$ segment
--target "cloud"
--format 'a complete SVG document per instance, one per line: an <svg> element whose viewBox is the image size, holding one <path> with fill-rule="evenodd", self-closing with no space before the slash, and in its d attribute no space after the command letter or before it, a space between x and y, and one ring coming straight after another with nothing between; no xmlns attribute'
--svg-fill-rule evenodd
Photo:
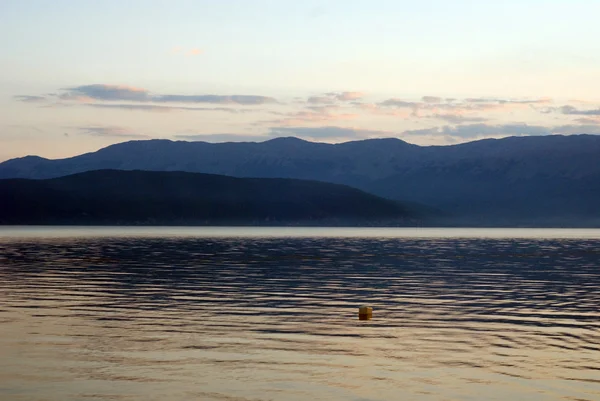
<svg viewBox="0 0 600 401"><path fill-rule="evenodd" d="M566 125L558 126L551 128L552 133L559 134L569 135L574 134L600 134L600 124L584 124L580 125Z"/></svg>
<svg viewBox="0 0 600 401"><path fill-rule="evenodd" d="M552 109L555 110L567 115L575 115L596 116L600 116L600 108L598 109L581 110L576 108L576 107L570 105L567 105Z"/></svg>
<svg viewBox="0 0 600 401"><path fill-rule="evenodd" d="M527 100L501 99L497 101L501 104L517 104L532 105L536 105L553 103L553 99L549 98L539 98L541 99Z"/></svg>
<svg viewBox="0 0 600 401"><path fill-rule="evenodd" d="M176 107L153 105L127 104L100 104L95 103L91 104L86 104L86 106L95 108L106 109L113 109L132 110L139 111L162 112L167 112L175 110L190 110L195 108L189 107Z"/></svg>
<svg viewBox="0 0 600 401"><path fill-rule="evenodd" d="M371 103L355 102L350 103L355 107L366 112L376 115L383 116L391 116L396 117L407 118L412 116L416 116L417 112L417 108L394 108L382 107L378 104Z"/></svg>
<svg viewBox="0 0 600 401"><path fill-rule="evenodd" d="M296 136L304 138L317 139L350 139L365 138L377 136L390 136L390 133L385 131L369 130L331 126L323 126L321 127L272 127L270 130L269 135L273 137L288 136Z"/></svg>
<svg viewBox="0 0 600 401"><path fill-rule="evenodd" d="M191 56L199 55L203 54L204 51L200 49L196 48L193 48L189 50L187 54Z"/></svg>
<svg viewBox="0 0 600 401"><path fill-rule="evenodd" d="M600 134L600 125L596 124L578 125L566 125L549 127L524 124L502 124L498 125L476 124L468 125L448 126L406 131L402 134L412 136L433 136L452 137L466 139L472 139L480 137L507 136L528 136L558 134Z"/></svg>
<svg viewBox="0 0 600 401"><path fill-rule="evenodd" d="M423 105L423 103L417 102L407 101L396 98L392 98L381 102L376 105L385 107L408 108L415 108L419 107Z"/></svg>
<svg viewBox="0 0 600 401"><path fill-rule="evenodd" d="M463 101L470 103L483 103L496 102L496 100L495 99L487 98L467 98Z"/></svg>
<svg viewBox="0 0 600 401"><path fill-rule="evenodd" d="M523 99L510 99L488 98L466 98L464 102L471 103L487 103L510 104L521 104L525 105L534 104L545 104L552 103L553 100L551 98L529 99L521 100Z"/></svg>
<svg viewBox="0 0 600 401"><path fill-rule="evenodd" d="M332 92L326 93L326 95L337 100L342 101L348 101L357 100L362 98L366 95L365 94L361 92L357 92L346 91L342 92Z"/></svg>
<svg viewBox="0 0 600 401"><path fill-rule="evenodd" d="M333 104L334 100L330 97L326 96L312 96L307 99L307 102L311 104Z"/></svg>
<svg viewBox="0 0 600 401"><path fill-rule="evenodd" d="M186 111L218 111L231 113L235 114L255 112L260 110L254 109L251 110L247 109L238 109L222 107L205 107L175 106L152 105L138 104L105 104L94 103L85 105L89 107L105 109L116 109L131 110L155 112Z"/></svg>
<svg viewBox="0 0 600 401"><path fill-rule="evenodd" d="M423 96L422 99L423 102L428 103L440 103L444 100L440 97L432 96Z"/></svg>
<svg viewBox="0 0 600 401"><path fill-rule="evenodd" d="M264 121L258 124L282 125L287 126L318 122L319 123L325 123L333 121L350 120L358 117L358 114L350 113L336 113L332 112L338 108L322 107L312 107L311 109L283 114L283 118L274 120Z"/></svg>
<svg viewBox="0 0 600 401"><path fill-rule="evenodd" d="M212 94L194 95L168 94L159 94L153 95L146 89L129 86L100 84L93 84L74 87L66 88L64 93L58 95L59 99L67 101L92 102L95 101L125 101L141 103L198 103L221 104L256 105L278 102L274 98L265 96L253 95L216 95Z"/></svg>
<svg viewBox="0 0 600 401"><path fill-rule="evenodd" d="M188 141L198 141L209 142L213 143L216 142L260 142L272 139L272 137L266 134L252 135L236 134L232 134L223 133L219 134L181 134L175 135L175 138Z"/></svg>
<svg viewBox="0 0 600 401"><path fill-rule="evenodd" d="M413 136L445 136L456 137L466 139L471 139L481 137L499 135L540 135L549 134L550 130L546 127L536 126L532 126L525 124L510 124L498 125L476 124L471 124L467 125L435 127L431 128L405 131L403 134Z"/></svg>
<svg viewBox="0 0 600 401"><path fill-rule="evenodd" d="M381 107L410 108L417 108L426 110L437 109L462 110L487 110L496 109L513 106L521 106L541 104L546 104L553 101L548 98L529 100L500 99L484 98L467 98L463 100L451 99L443 99L439 97L431 96L423 96L420 101L409 101L397 98L391 98L376 104Z"/></svg>
<svg viewBox="0 0 600 401"><path fill-rule="evenodd" d="M592 124L592 125L596 124L600 124L600 115L598 116L584 117L575 119L574 121L578 123L587 125L588 124Z"/></svg>
<svg viewBox="0 0 600 401"><path fill-rule="evenodd" d="M396 110L411 110L410 116L420 118L438 118L453 123L476 122L483 122L489 120L485 118L477 116L469 117L463 115L482 112L505 111L510 111L516 109L522 109L552 102L552 100L547 98L543 98L531 100L480 98L470 98L462 99L444 98L433 96L423 96L420 101L414 101L397 98L390 98L375 104L369 105L354 103L357 107L370 111L375 114L386 115L396 115ZM398 114L398 116L406 118L407 112Z"/></svg>
<svg viewBox="0 0 600 401"><path fill-rule="evenodd" d="M336 104L336 102L345 102L356 101L364 97L364 93L360 92L342 91L344 92L330 92L317 96L312 96L307 99L306 102L312 104Z"/></svg>
<svg viewBox="0 0 600 401"><path fill-rule="evenodd" d="M42 96L19 95L18 95L13 97L14 99L22 102L31 103L39 103L44 102L48 99L46 97Z"/></svg>
<svg viewBox="0 0 600 401"><path fill-rule="evenodd" d="M255 95L162 95L158 96L151 97L151 102L162 103L202 103L225 104L252 105L257 105L276 102L275 98Z"/></svg>
<svg viewBox="0 0 600 401"><path fill-rule="evenodd" d="M115 85L94 84L92 85L86 85L71 87L62 89L68 91L58 96L62 100L79 100L83 98L86 99L111 101L118 100L122 101L122 100L142 102L146 102L150 99L150 95L147 90L131 86Z"/></svg>
<svg viewBox="0 0 600 401"><path fill-rule="evenodd" d="M146 89L129 86L97 84L93 84L67 88L63 88L68 92L59 95L59 98L63 100L77 100L83 97L96 100L109 101L131 101L146 102L150 100L150 94Z"/></svg>
<svg viewBox="0 0 600 401"><path fill-rule="evenodd" d="M470 122L474 123L479 122L477 123L488 121L488 118L478 117L470 117L458 114L434 114L428 117L432 118L442 120L452 124L458 124Z"/></svg>
<svg viewBox="0 0 600 401"><path fill-rule="evenodd" d="M148 135L140 134L128 128L116 126L96 126L90 126L76 127L80 134L84 134L101 137L110 137L133 138L148 138Z"/></svg>

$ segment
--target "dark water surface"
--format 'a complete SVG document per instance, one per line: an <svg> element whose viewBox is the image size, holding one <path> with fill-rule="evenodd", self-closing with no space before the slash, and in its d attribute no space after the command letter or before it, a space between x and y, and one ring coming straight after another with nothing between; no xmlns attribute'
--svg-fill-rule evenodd
<svg viewBox="0 0 600 401"><path fill-rule="evenodd" d="M26 228L0 228L0 400L30 401L113 400L293 400L600 400L600 230L333 229L220 229ZM358 321L356 311L363 302L374 306L374 320Z"/></svg>

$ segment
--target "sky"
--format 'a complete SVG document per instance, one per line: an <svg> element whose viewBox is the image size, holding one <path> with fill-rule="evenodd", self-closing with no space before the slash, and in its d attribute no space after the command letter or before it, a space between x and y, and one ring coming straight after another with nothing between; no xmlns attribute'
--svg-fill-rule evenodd
<svg viewBox="0 0 600 401"><path fill-rule="evenodd" d="M600 134L600 23L600 0L505 0L496 2L473 0L302 0L168 0L4 0L0 2L0 161L27 155L62 158L96 150L118 142L154 138L195 141L262 141L281 136L293 136L313 141L334 143L392 136L418 145L446 145L482 139L519 135Z"/></svg>

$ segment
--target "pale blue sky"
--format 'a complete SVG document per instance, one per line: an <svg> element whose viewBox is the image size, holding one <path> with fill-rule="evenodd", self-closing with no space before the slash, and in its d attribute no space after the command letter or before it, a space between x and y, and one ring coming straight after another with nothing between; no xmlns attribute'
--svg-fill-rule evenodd
<svg viewBox="0 0 600 401"><path fill-rule="evenodd" d="M283 133L332 142L380 136L395 136L417 144L445 144L493 136L552 133L600 133L600 24L600 0L444 1L260 0L168 1L7 0L0 2L0 160L30 154L62 158L117 142L141 137L207 139L262 139ZM232 95L264 96L255 103L240 104ZM131 98L131 93L145 93L143 98ZM188 99L170 95L193 95Z"/></svg>

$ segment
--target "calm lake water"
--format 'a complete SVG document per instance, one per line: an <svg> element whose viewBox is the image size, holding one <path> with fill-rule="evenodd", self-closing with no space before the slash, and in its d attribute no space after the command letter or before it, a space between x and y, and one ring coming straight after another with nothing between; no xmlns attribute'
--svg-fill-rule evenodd
<svg viewBox="0 0 600 401"><path fill-rule="evenodd" d="M321 400L600 400L600 230L454 229L181 228L110 228L0 227L0 401L142 400L313 401ZM374 307L373 320L360 322L357 317L357 306L366 303Z"/></svg>

